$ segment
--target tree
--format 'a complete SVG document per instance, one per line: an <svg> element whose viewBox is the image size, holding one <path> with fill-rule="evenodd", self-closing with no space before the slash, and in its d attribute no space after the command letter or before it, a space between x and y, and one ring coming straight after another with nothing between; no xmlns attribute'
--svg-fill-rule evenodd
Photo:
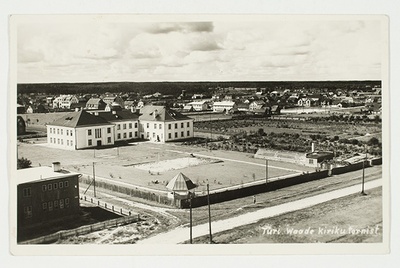
<svg viewBox="0 0 400 268"><path fill-rule="evenodd" d="M17 169L22 169L31 167L31 163L32 165L31 161L23 157L21 158L19 158L17 162Z"/></svg>
<svg viewBox="0 0 400 268"><path fill-rule="evenodd" d="M375 145L379 145L380 142L379 141L376 137L373 137L366 143L371 146Z"/></svg>

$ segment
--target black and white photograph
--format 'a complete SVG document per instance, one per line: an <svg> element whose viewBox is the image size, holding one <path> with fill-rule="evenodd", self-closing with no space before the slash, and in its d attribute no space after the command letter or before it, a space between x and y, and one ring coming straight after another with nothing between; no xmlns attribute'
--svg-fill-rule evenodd
<svg viewBox="0 0 400 268"><path fill-rule="evenodd" d="M9 114L11 151L9 155L10 191L10 243L13 254L22 255L53 250L62 255L70 248L79 254L96 255L101 253L89 249L94 245L108 248L107 255L161 254L179 247L180 253L201 247L209 253L242 254L240 247L248 249L247 254L350 253L389 253L389 112L389 66L388 17L381 15L110 15L14 15L10 17L10 55L11 73ZM226 252L225 246L239 245Z"/></svg>

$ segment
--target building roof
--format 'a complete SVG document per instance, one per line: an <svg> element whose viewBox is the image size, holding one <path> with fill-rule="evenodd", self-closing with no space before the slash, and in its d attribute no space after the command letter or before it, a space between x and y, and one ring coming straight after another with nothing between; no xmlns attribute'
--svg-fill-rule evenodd
<svg viewBox="0 0 400 268"><path fill-rule="evenodd" d="M188 191L197 187L188 177L181 173L179 173L168 183L166 187L170 190L173 191Z"/></svg>
<svg viewBox="0 0 400 268"><path fill-rule="evenodd" d="M106 112L98 112L98 117L100 117L104 119L108 122L118 121L133 120L138 120L139 116L139 115L126 110L120 110L122 111Z"/></svg>
<svg viewBox="0 0 400 268"><path fill-rule="evenodd" d="M46 166L42 166L40 167L35 167L17 170L16 174L17 184L21 184L31 182L48 180L73 176L80 175L79 173L72 172L64 170L62 170L58 172L54 172L53 168L51 167Z"/></svg>
<svg viewBox="0 0 400 268"><path fill-rule="evenodd" d="M103 118L99 116L93 115L83 110L82 111L74 112L69 113L61 118L53 122L48 124L49 125L54 126L58 126L69 127L74 128L82 126L99 125L105 125L103 124L109 125L110 123L106 120Z"/></svg>
<svg viewBox="0 0 400 268"><path fill-rule="evenodd" d="M148 121L169 121L188 120L192 120L192 119L182 114L171 109L167 108L164 106L154 106L150 105L148 106L144 106L140 111L140 113L139 120Z"/></svg>
<svg viewBox="0 0 400 268"><path fill-rule="evenodd" d="M222 101L220 102L214 102L213 106L214 104L214 106L217 105L224 105L231 106L235 105L235 102L231 101Z"/></svg>
<svg viewBox="0 0 400 268"><path fill-rule="evenodd" d="M332 153L334 152L324 152L320 151L322 152L314 152L306 154L306 158L317 159L319 161L321 161L327 159L333 159L334 154Z"/></svg>

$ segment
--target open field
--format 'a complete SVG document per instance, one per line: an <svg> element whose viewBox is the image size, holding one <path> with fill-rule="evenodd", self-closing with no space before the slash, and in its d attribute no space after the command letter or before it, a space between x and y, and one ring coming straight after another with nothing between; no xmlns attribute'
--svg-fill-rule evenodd
<svg viewBox="0 0 400 268"><path fill-rule="evenodd" d="M234 244L249 243L377 243L382 242L382 188L380 187L368 191L368 195L364 196L359 194L355 194L330 201L307 208L266 219L261 220L255 223L214 234L212 239L216 243L236 243ZM208 236L204 236L194 240L194 243L208 243Z"/></svg>
<svg viewBox="0 0 400 268"><path fill-rule="evenodd" d="M84 176L93 176L93 163L95 163L95 176L110 180L159 190L166 191L166 184L176 175L181 172L190 178L199 186L195 191L203 192L208 179L211 189L217 189L237 185L265 178L265 160L254 159L252 154L236 153L221 151L208 151L204 148L196 147L181 146L174 144L156 144L147 142L131 144L127 146L106 149L69 151L57 149L49 146L43 138L18 142L18 157L24 157L32 161L32 166L49 165L55 161L60 161L63 168L84 174ZM313 170L312 168L280 162L269 161L269 178ZM197 163L193 164L192 158L197 158Z"/></svg>

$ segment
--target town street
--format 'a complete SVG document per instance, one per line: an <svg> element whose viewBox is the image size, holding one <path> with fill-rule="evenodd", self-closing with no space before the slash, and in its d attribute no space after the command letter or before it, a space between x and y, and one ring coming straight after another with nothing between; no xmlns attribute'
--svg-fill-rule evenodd
<svg viewBox="0 0 400 268"><path fill-rule="evenodd" d="M256 222L259 220L302 209L335 199L339 198L360 192L361 186L360 184L341 189L294 201L267 208L261 209L257 211L248 213L235 217L223 220L212 222L212 232L216 233ZM179 227L168 232L159 234L137 242L139 244L178 244L189 240L189 227ZM192 227L193 237L194 238L209 234L208 223ZM382 179L375 180L365 183L365 188L366 190L381 186L382 186Z"/></svg>

